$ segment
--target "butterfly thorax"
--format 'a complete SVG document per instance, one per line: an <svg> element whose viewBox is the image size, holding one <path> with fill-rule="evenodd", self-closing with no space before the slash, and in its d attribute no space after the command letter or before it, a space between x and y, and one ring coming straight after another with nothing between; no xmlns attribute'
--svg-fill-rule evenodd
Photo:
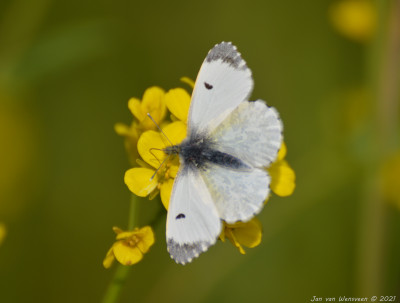
<svg viewBox="0 0 400 303"><path fill-rule="evenodd" d="M189 136L179 145L169 147L164 150L168 154L179 154L181 164L190 167L202 169L206 169L208 164L216 164L224 167L236 169L247 169L250 167L239 159L227 153L216 150L216 144L214 143L206 137L200 136Z"/></svg>

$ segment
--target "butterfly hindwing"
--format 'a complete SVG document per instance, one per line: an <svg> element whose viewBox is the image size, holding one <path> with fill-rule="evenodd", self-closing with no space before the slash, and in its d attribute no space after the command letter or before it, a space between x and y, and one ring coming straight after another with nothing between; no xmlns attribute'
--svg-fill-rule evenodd
<svg viewBox="0 0 400 303"><path fill-rule="evenodd" d="M272 107L268 107L263 101L247 102L241 103L210 135L215 144L215 149L229 154L237 158L254 167L265 167L275 160L282 143L282 135L283 127L277 111Z"/></svg>
<svg viewBox="0 0 400 303"><path fill-rule="evenodd" d="M203 179L198 170L194 170L189 167L182 166L179 171L174 183L168 210L167 225L167 248L172 258L178 263L184 264L190 262L202 252L215 243L221 231L221 222L215 205L208 189Z"/></svg>
<svg viewBox="0 0 400 303"><path fill-rule="evenodd" d="M247 221L260 212L269 193L269 188L270 178L268 174L265 170L257 168L252 168L237 170L216 165L209 165L209 168L201 172L218 211L219 217L228 223L233 223L239 221Z"/></svg>
<svg viewBox="0 0 400 303"><path fill-rule="evenodd" d="M226 42L222 42L210 50L198 74L192 96L188 120L188 134L198 131L206 132L212 130L228 116L230 112L238 106L242 102L247 99L251 92L253 87L253 81L250 70L235 47L230 43Z"/></svg>

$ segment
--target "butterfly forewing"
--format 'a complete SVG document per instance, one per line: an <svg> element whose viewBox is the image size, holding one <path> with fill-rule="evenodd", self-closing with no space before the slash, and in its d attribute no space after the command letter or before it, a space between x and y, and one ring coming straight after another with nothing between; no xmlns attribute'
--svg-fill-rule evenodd
<svg viewBox="0 0 400 303"><path fill-rule="evenodd" d="M189 167L181 167L175 180L168 210L167 225L167 248L172 258L178 263L184 264L189 262L215 243L221 231L221 224L218 212L207 187L198 170L194 170Z"/></svg>
<svg viewBox="0 0 400 303"><path fill-rule="evenodd" d="M196 80L190 107L188 121L188 134L195 132L207 132L212 130L227 117L232 110L249 97L253 87L253 81L250 70L235 47L230 42L222 42L211 49L203 63Z"/></svg>

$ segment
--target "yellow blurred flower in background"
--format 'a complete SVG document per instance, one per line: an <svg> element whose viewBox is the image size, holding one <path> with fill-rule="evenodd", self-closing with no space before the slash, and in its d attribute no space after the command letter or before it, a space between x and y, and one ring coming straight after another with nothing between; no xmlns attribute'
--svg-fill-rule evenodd
<svg viewBox="0 0 400 303"><path fill-rule="evenodd" d="M132 265L137 263L142 260L144 254L148 252L150 248L155 242L154 236L154 232L150 226L146 226L141 228L136 228L131 231L124 231L117 227L113 227L113 229L116 234L116 241L109 250L106 255L105 259L103 261L103 266L107 268L111 267L115 259L123 265Z"/></svg>
<svg viewBox="0 0 400 303"><path fill-rule="evenodd" d="M2 223L0 223L0 246L4 240L4 239L6 235L6 228L4 224Z"/></svg>
<svg viewBox="0 0 400 303"><path fill-rule="evenodd" d="M228 224L224 222L224 226L220 235L220 239L224 242L226 241L226 237L238 249L241 254L245 254L243 246L250 248L256 247L261 243L262 237L262 226L260 221L255 217L253 219L247 222L239 222L232 224Z"/></svg>
<svg viewBox="0 0 400 303"><path fill-rule="evenodd" d="M400 153L399 151L387 159L383 164L381 172L381 188L384 198L390 202L400 209Z"/></svg>
<svg viewBox="0 0 400 303"><path fill-rule="evenodd" d="M0 150L0 215L12 217L17 216L23 212L27 205L33 201L31 197L39 186L41 179L39 176L40 172L40 168L37 164L40 158L39 151L38 135L39 131L37 120L22 104L20 99L5 91L0 86L0 141L1 145Z"/></svg>
<svg viewBox="0 0 400 303"><path fill-rule="evenodd" d="M350 39L361 42L369 41L375 30L377 17L375 8L371 0L340 0L342 1L337 1L332 4L329 11L329 16L333 26L340 33Z"/></svg>

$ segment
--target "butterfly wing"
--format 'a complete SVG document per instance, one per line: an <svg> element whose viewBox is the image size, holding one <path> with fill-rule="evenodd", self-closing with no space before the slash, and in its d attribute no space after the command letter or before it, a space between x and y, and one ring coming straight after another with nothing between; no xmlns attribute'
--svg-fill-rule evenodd
<svg viewBox="0 0 400 303"><path fill-rule="evenodd" d="M273 107L269 107L262 101L257 101L253 102L243 102L214 130L210 135L215 145L215 149L233 156L254 167L265 167L275 160L282 144L283 136L282 137L283 126L278 113Z"/></svg>
<svg viewBox="0 0 400 303"><path fill-rule="evenodd" d="M253 87L253 81L250 70L235 47L229 42L222 42L211 49L203 63L198 75L196 81L192 96L188 119L188 135L198 132L205 133L212 130L228 116L238 105L249 97Z"/></svg>
<svg viewBox="0 0 400 303"><path fill-rule="evenodd" d="M269 188L270 178L268 174L265 170L257 168L252 168L240 170L233 169L216 165L210 165L208 169L201 172L202 175L219 213L219 217L228 223L233 223L239 221L247 222L260 212L269 193Z"/></svg>
<svg viewBox="0 0 400 303"><path fill-rule="evenodd" d="M167 218L167 248L172 258L178 263L184 264L190 262L202 252L206 251L209 247L215 243L221 231L221 224L217 209L213 201L209 191L199 171L182 165L174 182L173 190L170 201Z"/></svg>
<svg viewBox="0 0 400 303"><path fill-rule="evenodd" d="M267 106L261 101L254 102L242 102L210 135L215 149L234 156L247 164L247 168L237 169L210 164L206 170L200 171L214 201L221 219L229 223L240 221L248 221L256 214L260 212L269 193L270 178L267 172L261 168L274 161L282 142L282 132L283 126L275 109Z"/></svg>

